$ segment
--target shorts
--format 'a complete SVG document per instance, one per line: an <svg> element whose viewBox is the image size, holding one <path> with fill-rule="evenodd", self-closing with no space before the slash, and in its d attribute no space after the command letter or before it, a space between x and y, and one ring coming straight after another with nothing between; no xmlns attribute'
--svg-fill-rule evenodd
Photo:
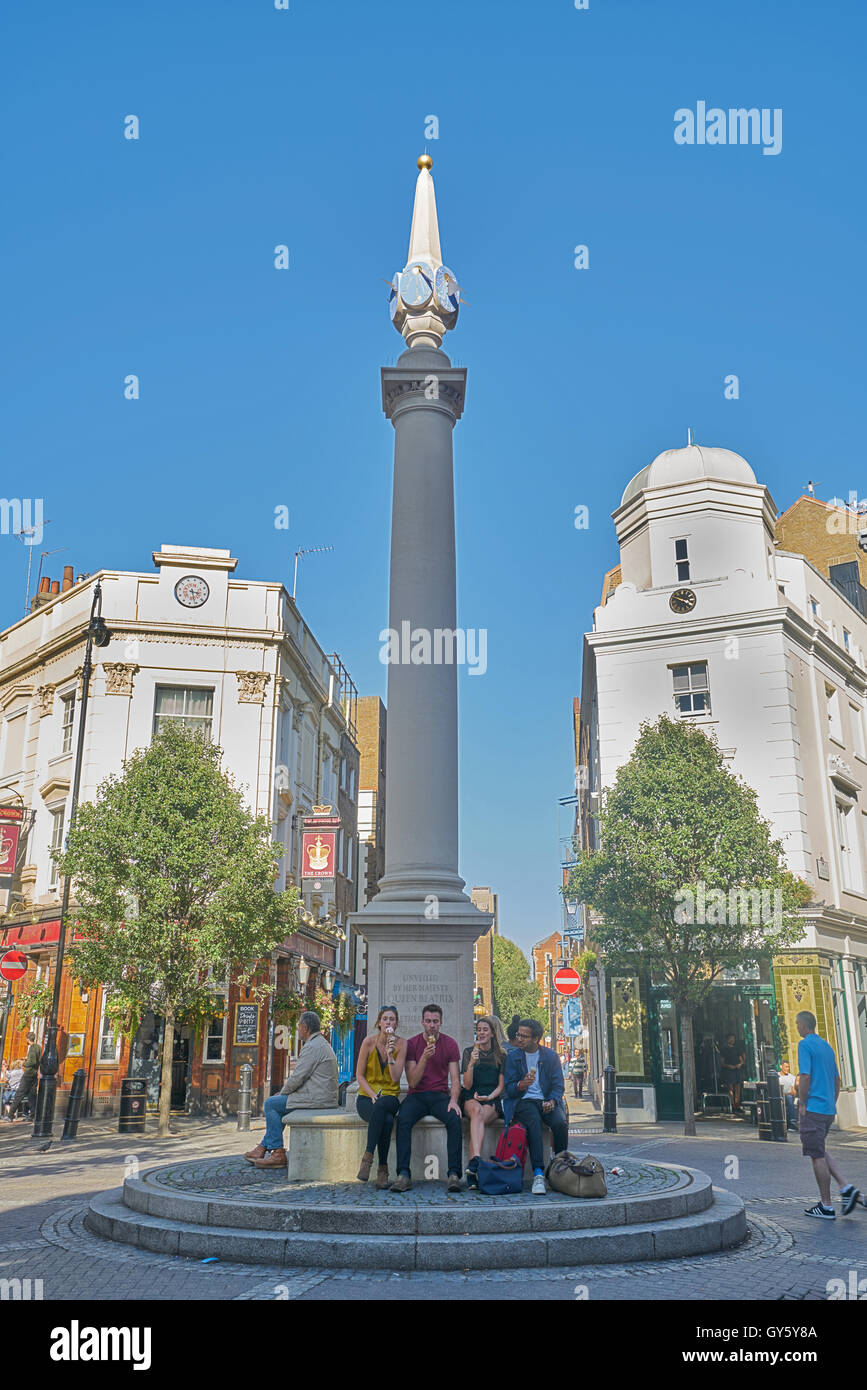
<svg viewBox="0 0 867 1390"><path fill-rule="evenodd" d="M826 1137L835 1119L835 1114L824 1114L807 1110L801 1114L799 1127L802 1144L802 1155L812 1158L821 1158L825 1156L825 1143Z"/></svg>

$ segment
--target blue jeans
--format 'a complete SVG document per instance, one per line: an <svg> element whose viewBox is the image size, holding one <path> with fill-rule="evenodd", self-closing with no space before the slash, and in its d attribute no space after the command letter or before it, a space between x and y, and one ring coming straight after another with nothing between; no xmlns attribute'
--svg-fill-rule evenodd
<svg viewBox="0 0 867 1390"><path fill-rule="evenodd" d="M796 1126L796 1118L795 1103L793 1094L788 1093L784 1093L785 1104L786 1110L787 1124Z"/></svg>
<svg viewBox="0 0 867 1390"><path fill-rule="evenodd" d="M262 1141L263 1147L269 1152L284 1147L282 1119L289 1108L290 1096L278 1093L266 1099L264 1103L264 1110L266 1121L265 1135Z"/></svg>

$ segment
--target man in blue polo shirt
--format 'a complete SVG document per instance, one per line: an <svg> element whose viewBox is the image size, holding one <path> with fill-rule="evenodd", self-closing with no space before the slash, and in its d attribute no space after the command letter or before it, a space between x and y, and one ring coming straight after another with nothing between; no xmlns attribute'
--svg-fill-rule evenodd
<svg viewBox="0 0 867 1390"><path fill-rule="evenodd" d="M796 1026L801 1039L798 1046L798 1081L800 1129L803 1155L811 1158L820 1194L820 1201L804 1211L806 1215L826 1220L837 1219L831 1201L831 1176L841 1189L842 1213L848 1216L860 1198L859 1190L845 1180L833 1159L826 1153L825 1142L828 1131L835 1118L837 1097L840 1089L840 1079L834 1052L830 1045L816 1033L816 1018L810 1011L801 1011L796 1018Z"/></svg>

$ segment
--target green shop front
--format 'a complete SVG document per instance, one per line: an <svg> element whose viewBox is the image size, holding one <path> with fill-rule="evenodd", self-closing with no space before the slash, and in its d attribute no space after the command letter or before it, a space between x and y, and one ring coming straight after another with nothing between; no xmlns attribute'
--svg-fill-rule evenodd
<svg viewBox="0 0 867 1390"><path fill-rule="evenodd" d="M634 973L627 971L606 972L608 1055L617 1072L618 1112L623 1122L684 1119L682 1019L668 987L637 968ZM750 1087L765 1080L769 1069L780 1065L784 1042L778 1019L775 987L770 963L751 970L726 972L694 1015L693 1028L697 1110L702 1110L703 1098L720 1093L720 1051L731 1034L745 1055L744 1082L746 1095Z"/></svg>

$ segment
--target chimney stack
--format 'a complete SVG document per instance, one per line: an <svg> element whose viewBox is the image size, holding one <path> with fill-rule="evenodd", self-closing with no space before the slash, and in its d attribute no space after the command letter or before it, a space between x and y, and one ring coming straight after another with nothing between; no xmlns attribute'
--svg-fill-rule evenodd
<svg viewBox="0 0 867 1390"><path fill-rule="evenodd" d="M62 592L65 592L72 587L74 583L73 574L73 566L69 565L65 566L63 571Z"/></svg>
<svg viewBox="0 0 867 1390"><path fill-rule="evenodd" d="M60 581L50 581L50 591L51 597L60 593Z"/></svg>

